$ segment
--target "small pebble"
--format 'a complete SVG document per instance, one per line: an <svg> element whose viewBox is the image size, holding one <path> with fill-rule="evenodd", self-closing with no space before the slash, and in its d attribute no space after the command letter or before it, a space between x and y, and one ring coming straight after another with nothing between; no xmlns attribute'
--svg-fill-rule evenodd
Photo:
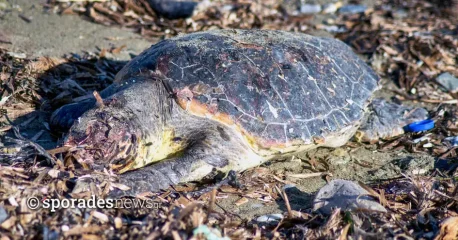
<svg viewBox="0 0 458 240"><path fill-rule="evenodd" d="M446 137L443 141L448 142L454 147L454 146L458 146L458 136L454 136L450 137Z"/></svg>
<svg viewBox="0 0 458 240"><path fill-rule="evenodd" d="M344 14L351 14L362 13L366 11L367 9L368 8L364 5L361 5L350 4L343 6L339 9L339 13Z"/></svg>
<svg viewBox="0 0 458 240"><path fill-rule="evenodd" d="M224 5L222 8L222 12L229 12L233 10L234 9L234 5L226 4L228 5Z"/></svg>
<svg viewBox="0 0 458 240"><path fill-rule="evenodd" d="M326 14L330 14L334 13L343 5L342 2L338 1L340 2L325 4L323 7L323 8L322 12Z"/></svg>
<svg viewBox="0 0 458 240"><path fill-rule="evenodd" d="M205 239L212 240L229 240L229 238L227 237L221 237L221 231L215 228L211 228L206 225L201 225L199 226L193 230L193 234L194 236L200 234L204 235L205 237Z"/></svg>
<svg viewBox="0 0 458 240"><path fill-rule="evenodd" d="M64 233L65 232L70 230L69 226L65 225L62 225L61 229Z"/></svg>
<svg viewBox="0 0 458 240"><path fill-rule="evenodd" d="M266 205L259 203L255 203L257 204L253 204L252 203L251 208L255 209L264 207Z"/></svg>
<svg viewBox="0 0 458 240"><path fill-rule="evenodd" d="M294 188L297 186L294 184L286 184L283 186L283 190L285 190L290 188Z"/></svg>
<svg viewBox="0 0 458 240"><path fill-rule="evenodd" d="M199 3L194 1L188 0L183 1L175 0L148 0L150 5L156 13L166 18L171 19L175 19L186 18L191 17L194 11L198 4Z"/></svg>
<svg viewBox="0 0 458 240"><path fill-rule="evenodd" d="M420 137L420 138L413 139L413 143L417 144L418 143L425 141L428 141L432 139L428 136L431 134L428 134L428 135Z"/></svg>
<svg viewBox="0 0 458 240"><path fill-rule="evenodd" d="M368 192L364 189L358 184L354 182L346 180L337 179L330 182L319 190L314 200L314 211L318 211L326 215L330 215L335 208L339 208L343 211L349 211L357 209L364 209L381 212L388 212L385 208L377 202L371 197L367 196Z"/></svg>
<svg viewBox="0 0 458 240"><path fill-rule="evenodd" d="M264 215L257 218L256 221L260 223L265 223L276 222L280 221L283 217L283 215L281 214L266 214L268 215Z"/></svg>
<svg viewBox="0 0 458 240"><path fill-rule="evenodd" d="M317 28L320 29L324 30L331 33L338 33L345 32L348 30L344 27L340 27L335 25L327 26L329 25L318 25Z"/></svg>
<svg viewBox="0 0 458 240"><path fill-rule="evenodd" d="M8 200L11 205L16 207L19 206L18 201L17 203L16 199L12 196L8 198Z"/></svg>
<svg viewBox="0 0 458 240"><path fill-rule="evenodd" d="M334 25L335 24L335 20L330 18L328 19L327 19L323 21L325 23L323 24L330 25Z"/></svg>
<svg viewBox="0 0 458 240"><path fill-rule="evenodd" d="M8 215L6 211L3 207L0 206L0 224L8 218Z"/></svg>
<svg viewBox="0 0 458 240"><path fill-rule="evenodd" d="M24 59L26 58L26 54L24 53L8 52L6 53L11 57L20 59Z"/></svg>
<svg viewBox="0 0 458 240"><path fill-rule="evenodd" d="M318 4L303 4L302 6L301 4L300 12L303 14L313 14L321 12L321 6Z"/></svg>
<svg viewBox="0 0 458 240"><path fill-rule="evenodd" d="M122 223L122 219L118 217L117 216L114 220L116 230L117 229L121 229L123 224Z"/></svg>
<svg viewBox="0 0 458 240"><path fill-rule="evenodd" d="M408 17L408 15L407 11L406 11L402 9L399 9L393 12L393 17L396 19L402 20L403 19L407 17Z"/></svg>
<svg viewBox="0 0 458 240"><path fill-rule="evenodd" d="M437 81L445 87L447 91L454 91L458 90L458 78L447 72L440 74L436 79Z"/></svg>
<svg viewBox="0 0 458 240"><path fill-rule="evenodd" d="M0 2L0 10L6 10L8 7L9 9L9 7L6 2Z"/></svg>
<svg viewBox="0 0 458 240"><path fill-rule="evenodd" d="M434 146L432 143L427 143L423 145L423 148L430 148Z"/></svg>
<svg viewBox="0 0 458 240"><path fill-rule="evenodd" d="M381 6L381 9L384 11L392 11L393 7L390 5L385 5L385 4Z"/></svg>

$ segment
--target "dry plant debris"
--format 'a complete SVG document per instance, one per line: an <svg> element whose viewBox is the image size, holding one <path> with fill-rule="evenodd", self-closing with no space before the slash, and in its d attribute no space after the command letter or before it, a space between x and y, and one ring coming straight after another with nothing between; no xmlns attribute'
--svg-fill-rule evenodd
<svg viewBox="0 0 458 240"><path fill-rule="evenodd" d="M273 173L263 167L247 171L239 177L244 187L240 189L225 186L199 197L190 197L186 193L199 188L193 184L185 184L152 196L158 209L109 209L105 208L85 209L57 209L54 213L47 209L30 210L26 205L29 197L36 197L41 201L49 199L89 198L93 194L102 198L106 195L115 177L106 171L90 173L103 179L102 184L97 185L89 181L89 189L74 192L76 179L86 179L89 173L62 158L67 149L48 150L56 164L48 164L32 151L19 161L5 163L0 161L0 233L3 239L30 239L39 234L49 239L66 238L84 238L91 239L108 238L131 239L135 238L204 239L206 234L192 232L205 225L223 236L238 239L250 238L301 239L456 239L458 230L456 170L457 148L453 142L444 141L446 137L457 135L457 93L446 89L436 80L438 75L447 72L457 77L456 64L458 54L457 21L429 2L416 0L401 1L384 0L364 13L338 16L332 22L344 31L335 35L349 44L359 53L365 56L379 74L396 82L399 89L394 89L397 101L407 101L433 103L432 115L436 122L436 129L423 133L409 134L378 144L380 150L403 149L414 152L421 152L449 160L445 167L426 177L405 177L372 185L365 188L389 210L387 214L367 212L341 212L337 209L331 216L327 217L306 210L298 211L291 209L287 195L281 188L288 183L284 174ZM125 63L106 59L107 53L117 54L123 47L102 50L98 54L88 53L83 56L73 55L62 58L43 58L32 60L0 48L0 80L2 85L0 108L13 120L22 117L27 118L19 129L32 121L36 112L50 113L64 104L85 99L109 85L117 72ZM170 20L158 18L144 0L78 1L64 1L50 0L45 6L48 10L65 14L80 14L97 23L133 29L146 38L169 37L177 34L219 28L259 28L306 32L311 28L323 29L323 24L313 24L313 16L288 16L277 1L216 1L186 20ZM233 204L243 205L250 199L260 200L266 204L282 200L288 207L282 220L275 225L266 225L244 220L220 207L217 200L235 194L240 200ZM6 158L24 147L24 142L13 142L12 145L0 146L0 156ZM3 116L0 127L3 134L11 127ZM320 164L312 159L312 170ZM43 131L48 131L45 117ZM33 140L40 138L38 134L28 139ZM140 198L147 201L151 195ZM59 133L52 132L57 138ZM356 143L348 144L358 147Z"/></svg>
<svg viewBox="0 0 458 240"><path fill-rule="evenodd" d="M156 16L146 0L115 0L98 2L88 1L61 1L49 0L46 5L49 10L63 14L81 14L95 22L106 25L114 25L132 29L147 38L170 37L178 34L223 28L257 29L279 29L287 31L307 32L311 29L326 29L335 25L344 32L336 33L336 37L346 42L359 53L368 56L373 66L381 75L395 79L399 87L405 90L405 94L400 95L400 99L406 99L434 103L456 103L456 93L447 91L435 78L442 73L447 72L458 78L458 73L455 67L458 44L458 19L455 15L458 11L458 4L455 0L437 1L410 0L406 1L390 0L379 1L375 8L367 10L361 14L329 15L328 25L332 22L331 26L313 21L314 15L305 15L289 16L282 1L205 1L193 16L187 19L170 20Z"/></svg>
<svg viewBox="0 0 458 240"><path fill-rule="evenodd" d="M57 12L63 14L78 14L86 16L91 20L98 23L109 26L114 25L132 29L146 38L168 37L176 35L180 33L186 33L213 29L228 28L253 29L255 28L276 29L290 30L291 31L306 30L311 16L289 16L285 14L285 9L282 8L281 1L270 0L262 1L227 1L223 0L211 1L204 1L192 18L173 20L158 17L149 5L147 0L118 0L98 2L85 1L71 2L64 2L53 0L49 0L46 5L50 11Z"/></svg>
<svg viewBox="0 0 458 240"><path fill-rule="evenodd" d="M400 94L399 99L415 100L430 103L457 103L455 93L448 91L436 80L437 76L445 72L458 76L456 68L456 57L458 49L458 18L439 15L435 6L425 1L404 1L386 0L370 12L358 17L341 16L339 21L349 30L336 36L351 45L359 54L367 54L371 59L372 66L381 75L395 80L399 87L406 91Z"/></svg>

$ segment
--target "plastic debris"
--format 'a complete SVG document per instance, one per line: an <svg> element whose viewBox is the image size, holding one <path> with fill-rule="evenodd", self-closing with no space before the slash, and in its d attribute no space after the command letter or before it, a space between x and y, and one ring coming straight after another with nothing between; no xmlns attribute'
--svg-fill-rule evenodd
<svg viewBox="0 0 458 240"><path fill-rule="evenodd" d="M426 131L434 128L435 124L433 120L429 119L425 119L427 120L424 120L412 123L406 126L405 129L406 132L417 132Z"/></svg>

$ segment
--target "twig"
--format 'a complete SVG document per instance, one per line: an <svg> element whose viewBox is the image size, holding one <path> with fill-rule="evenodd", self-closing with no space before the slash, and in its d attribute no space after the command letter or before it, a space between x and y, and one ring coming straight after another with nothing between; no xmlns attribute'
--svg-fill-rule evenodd
<svg viewBox="0 0 458 240"><path fill-rule="evenodd" d="M299 178L303 179L308 178L318 177L330 174L327 172L316 172L318 173L301 174L287 174L287 177L298 178Z"/></svg>
<svg viewBox="0 0 458 240"><path fill-rule="evenodd" d="M93 94L96 100L97 106L97 107L102 108L105 106L102 98L98 92L96 91L94 91Z"/></svg>

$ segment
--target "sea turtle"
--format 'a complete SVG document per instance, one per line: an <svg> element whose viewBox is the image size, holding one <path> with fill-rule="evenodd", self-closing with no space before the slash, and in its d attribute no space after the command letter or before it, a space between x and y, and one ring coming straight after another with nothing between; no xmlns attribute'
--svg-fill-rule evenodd
<svg viewBox="0 0 458 240"><path fill-rule="evenodd" d="M117 75L114 84L101 92L102 99L76 103L64 106L53 113L51 124L70 128L64 145L72 147L76 160L93 167L107 167L120 174L120 182L132 188L122 194L135 194L146 191L155 191L180 182L198 180L216 170L227 172L231 170L240 171L257 166L269 160L312 149L320 146L337 147L344 145L364 122L359 135L368 140L400 134L405 123L427 118L427 112L423 109L410 109L380 100L374 100L370 106L371 97L379 85L379 78L369 66L363 61L344 43L336 39L315 37L306 34L266 30L214 30L183 35L157 43L130 61Z"/></svg>

